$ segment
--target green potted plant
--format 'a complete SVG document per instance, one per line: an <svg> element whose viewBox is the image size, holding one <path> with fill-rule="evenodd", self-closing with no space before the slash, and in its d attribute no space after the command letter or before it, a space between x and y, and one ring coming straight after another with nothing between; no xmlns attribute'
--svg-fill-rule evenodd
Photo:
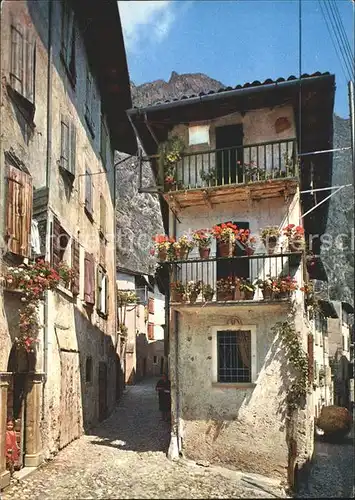
<svg viewBox="0 0 355 500"><path fill-rule="evenodd" d="M286 237L288 241L288 248L289 252L298 252L304 250L305 246L304 230L302 226L297 226L294 224L289 224L283 229L283 233Z"/></svg>
<svg viewBox="0 0 355 500"><path fill-rule="evenodd" d="M269 300L273 298L272 278L268 275L265 279L261 279L257 280L256 284L261 291L262 291L264 301L265 300Z"/></svg>
<svg viewBox="0 0 355 500"><path fill-rule="evenodd" d="M210 254L210 247L212 238L211 231L212 230L206 229L201 229L194 231L192 238L196 246L198 247L201 260L202 259L208 259Z"/></svg>
<svg viewBox="0 0 355 500"><path fill-rule="evenodd" d="M268 254L273 254L275 250L277 243L281 233L280 232L279 228L276 226L268 226L261 231L261 237L265 246L267 250Z"/></svg>
<svg viewBox="0 0 355 500"><path fill-rule="evenodd" d="M238 231L238 227L230 222L213 226L211 231L212 235L216 238L218 246L220 257L231 257L233 254L233 246L236 239L236 234Z"/></svg>
<svg viewBox="0 0 355 500"><path fill-rule="evenodd" d="M155 250L154 252L154 248L151 253L155 255L155 251L157 252L158 258L161 261L165 261L167 258L169 250L172 245L174 241L173 239L166 235L160 234L161 235L156 235L153 239L155 246Z"/></svg>
<svg viewBox="0 0 355 500"><path fill-rule="evenodd" d="M191 235L187 234L184 234L179 238L172 244L174 249L175 255L178 260L186 260L188 257L189 252L191 251L194 246L194 242Z"/></svg>
<svg viewBox="0 0 355 500"><path fill-rule="evenodd" d="M170 284L171 291L172 295L172 302L186 302L187 297L185 285L180 281L175 281Z"/></svg>
<svg viewBox="0 0 355 500"><path fill-rule="evenodd" d="M231 276L219 279L216 284L217 288L217 301L223 301L240 300L241 297L240 292L240 279L236 277Z"/></svg>
<svg viewBox="0 0 355 500"><path fill-rule="evenodd" d="M66 288L70 288L76 277L78 273L64 262L60 262L57 267L57 271L59 275L61 280Z"/></svg>
<svg viewBox="0 0 355 500"><path fill-rule="evenodd" d="M183 140L179 136L174 135L165 142L160 144L158 149L159 161L159 168L160 172L164 177L164 182L166 190L171 190L175 184L176 180L176 169L177 163L181 160L185 147Z"/></svg>
<svg viewBox="0 0 355 500"><path fill-rule="evenodd" d="M208 170L209 171L200 170L200 176L201 180L205 182L207 185L208 186L214 186L216 183L216 169L212 168Z"/></svg>
<svg viewBox="0 0 355 500"><path fill-rule="evenodd" d="M256 287L249 279L244 279L244 278L240 280L240 288L241 296L242 300L253 300L254 295Z"/></svg>
<svg viewBox="0 0 355 500"><path fill-rule="evenodd" d="M202 287L202 293L203 297L206 302L211 301L212 301L214 295L214 291L213 287L209 284L203 284Z"/></svg>
<svg viewBox="0 0 355 500"><path fill-rule="evenodd" d="M202 289L202 282L200 281L195 282L190 280L187 284L186 288L186 292L187 296L189 299L191 304L195 303Z"/></svg>

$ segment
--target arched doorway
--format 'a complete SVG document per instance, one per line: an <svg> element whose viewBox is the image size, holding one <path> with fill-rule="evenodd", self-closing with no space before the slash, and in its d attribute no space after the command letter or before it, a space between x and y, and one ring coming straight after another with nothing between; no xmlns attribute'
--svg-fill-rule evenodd
<svg viewBox="0 0 355 500"><path fill-rule="evenodd" d="M26 452L26 403L29 381L29 373L34 371L35 363L35 353L27 353L24 349L20 349L13 345L8 360L7 372L11 374L9 381L7 396L7 420L12 420L14 423L14 429L16 433L16 438L20 451L18 460L13 465L15 470L23 467L24 463L24 456Z"/></svg>

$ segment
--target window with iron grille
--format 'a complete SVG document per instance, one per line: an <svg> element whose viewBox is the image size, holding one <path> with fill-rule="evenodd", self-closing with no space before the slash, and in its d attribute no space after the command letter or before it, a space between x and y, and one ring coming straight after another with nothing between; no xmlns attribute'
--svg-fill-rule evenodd
<svg viewBox="0 0 355 500"><path fill-rule="evenodd" d="M218 375L218 382L223 383L243 383L251 382L251 332L238 330L239 331L218 331L217 336Z"/></svg>

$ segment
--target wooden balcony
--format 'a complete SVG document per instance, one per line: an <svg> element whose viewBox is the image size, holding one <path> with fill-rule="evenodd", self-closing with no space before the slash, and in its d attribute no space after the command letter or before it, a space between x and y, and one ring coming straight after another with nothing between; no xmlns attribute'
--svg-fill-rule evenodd
<svg viewBox="0 0 355 500"><path fill-rule="evenodd" d="M256 200L284 196L295 193L298 185L298 168L296 152L296 140L288 140L254 144L239 147L184 153L176 164L170 167L173 175L165 175L164 192L164 198L175 210L179 211L190 206L202 205L212 208L215 204L241 201Z"/></svg>

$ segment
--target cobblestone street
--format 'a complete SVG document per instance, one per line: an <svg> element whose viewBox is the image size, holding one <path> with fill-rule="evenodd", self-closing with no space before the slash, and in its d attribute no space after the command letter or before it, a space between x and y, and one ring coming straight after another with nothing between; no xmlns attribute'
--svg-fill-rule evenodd
<svg viewBox="0 0 355 500"><path fill-rule="evenodd" d="M170 462L166 456L170 434L169 425L161 420L158 410L157 397L154 390L155 379L129 388L114 412L104 423L92 431L91 435L86 435L72 443L58 454L54 459L20 482L13 481L12 485L2 494L2 500L87 499L146 498L272 498L285 496L277 481L269 480L260 476L235 472L220 468L204 467L185 461Z"/></svg>

